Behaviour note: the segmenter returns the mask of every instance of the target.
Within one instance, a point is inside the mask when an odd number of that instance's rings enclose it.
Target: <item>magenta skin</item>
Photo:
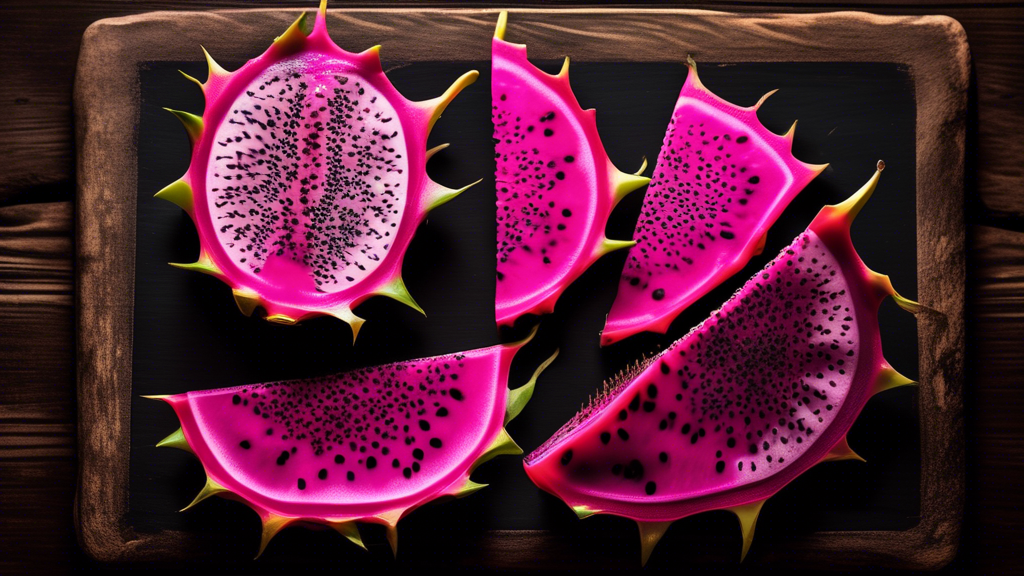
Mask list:
[[[508,372],[514,356],[533,336],[524,341],[463,352],[361,369],[333,376],[241,386],[157,397],[173,407],[182,428],[157,445],[186,449],[201,460],[208,482],[192,506],[213,494],[243,502],[257,512],[265,528],[261,550],[281,528],[294,524],[331,526],[362,546],[355,522],[384,524],[393,547],[397,546],[395,527],[399,520],[423,504],[445,497],[463,497],[486,486],[469,480],[474,468],[500,454],[522,454],[504,428],[527,404],[538,375],[555,357],[544,363],[524,387],[508,390]]]
[[[797,194],[827,166],[808,165],[792,157],[793,129],[781,137],[767,130],[757,118],[757,110],[767,96],[752,107],[742,108],[729,103],[707,90],[701,83],[691,59],[688,75],[674,109],[633,236],[637,244],[629,250],[620,280],[618,291],[602,333],[602,345],[607,345],[643,331],[664,333],[681,311],[744,267],[753,256],[761,253],[767,231]]]
[[[633,245],[629,242],[607,240],[604,230],[612,210],[626,193],[645,185],[649,179],[619,172],[606,154],[597,131],[595,110],[582,110],[571,89],[568,76],[568,58],[560,73],[551,76],[529,63],[525,46],[503,41],[506,13],[502,13],[492,45],[492,115],[496,153],[497,221],[496,318],[498,326],[513,324],[521,315],[551,313],[560,294],[594,262],[609,251]]]
[[[405,251],[428,211],[459,194],[428,179],[424,165],[433,152],[426,149],[428,132],[452,98],[479,75],[474,71],[462,76],[441,98],[415,103],[400,95],[382,71],[377,46],[357,55],[341,49],[329,38],[323,4],[309,36],[302,32],[302,17],[263,54],[229,74],[210,59],[210,77],[202,84],[206,105],[202,118],[175,111],[185,123],[194,143],[188,173],[158,194],[185,208],[193,218],[201,243],[199,262],[182,266],[212,274],[231,286],[241,310],[249,315],[259,305],[269,320],[290,325],[315,315],[332,315],[350,323],[356,333],[362,322],[351,310],[373,295],[386,295],[419,309],[406,290],[400,274]]]
[[[699,326],[661,353],[622,375],[616,384],[525,459],[525,470],[535,485],[565,501],[582,516],[600,513],[624,516],[648,525],[666,523],[701,512],[755,505],[754,519],[761,503],[808,469],[822,461],[855,458],[844,438],[872,394],[910,381],[897,374],[883,358],[877,316],[880,302],[890,295],[911,311],[916,305],[897,296],[887,277],[867,269],[850,241],[850,223],[877,183],[877,174],[846,204],[825,207],[806,231]]]

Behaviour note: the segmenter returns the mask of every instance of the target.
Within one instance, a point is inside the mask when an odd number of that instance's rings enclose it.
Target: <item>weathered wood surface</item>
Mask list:
[[[244,2],[143,2],[103,1],[72,2],[9,0],[0,11],[0,67],[5,73],[0,87],[0,206],[0,274],[0,472],[0,573],[32,572],[37,573],[69,572],[88,564],[75,547],[72,517],[75,438],[74,350],[72,288],[74,175],[72,153],[71,82],[82,31],[96,19],[146,11],[244,6]],[[946,14],[957,18],[968,32],[974,65],[969,145],[968,199],[976,204],[969,212],[968,353],[971,378],[967,382],[968,488],[963,548],[953,567],[985,573],[1018,569],[1022,529],[1019,510],[1024,501],[1020,487],[1024,454],[1020,414],[1024,404],[1020,370],[1024,356],[1024,248],[1021,220],[1024,210],[1023,145],[1019,135],[1024,126],[1024,9],[1017,3],[971,6],[959,2],[909,6],[904,3],[874,2],[851,6],[879,13]],[[829,10],[830,1],[814,4],[772,2],[772,11]],[[764,3],[704,3],[697,6],[740,11],[765,10]],[[275,5],[307,8],[307,2],[279,2]]]

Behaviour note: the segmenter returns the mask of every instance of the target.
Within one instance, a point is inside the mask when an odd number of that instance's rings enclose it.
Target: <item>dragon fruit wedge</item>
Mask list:
[[[824,207],[806,231],[697,328],[659,354],[642,362],[607,385],[604,393],[525,459],[525,470],[536,485],[566,502],[580,517],[608,513],[633,519],[639,523],[644,563],[672,521],[705,511],[726,509],[738,515],[743,535],[742,559],[751,544],[756,518],[764,502],[809,468],[824,461],[860,458],[847,445],[846,435],[869,398],[882,390],[913,383],[895,371],[883,358],[877,316],[880,303],[889,295],[903,308],[915,313],[920,305],[898,296],[887,277],[867,269],[854,249],[849,232],[852,221],[873,192],[884,164],[879,163],[879,170],[862,189],[840,205]]]
[[[417,103],[404,99],[384,75],[376,46],[356,55],[342,50],[330,39],[326,27],[326,2],[322,1],[311,34],[303,33],[305,13],[262,54],[234,72],[226,72],[206,53],[210,74],[205,84],[186,76],[200,86],[207,102],[202,116],[171,110],[184,124],[192,143],[191,163],[185,175],[155,195],[178,205],[192,217],[202,245],[197,262],[174,266],[213,275],[230,286],[239,309],[248,316],[262,306],[268,321],[290,325],[315,315],[330,315],[349,323],[355,338],[363,321],[351,311],[370,296],[388,296],[421,312],[400,276],[405,251],[424,216],[466,189],[451,190],[428,179],[425,162],[444,145],[426,150],[428,133],[450,101],[479,75],[475,70],[462,75],[441,97]]]
[[[522,315],[551,313],[560,294],[600,257],[609,252],[634,245],[631,241],[609,240],[605,235],[605,226],[614,207],[626,194],[647,184],[650,179],[638,175],[646,168],[646,160],[637,175],[617,171],[605,151],[597,131],[595,110],[581,110],[568,81],[568,57],[559,73],[551,76],[530,64],[525,46],[504,41],[508,13],[501,12],[492,43],[492,115],[496,158],[497,218],[496,319],[498,326],[511,325]]]
[[[316,524],[331,527],[359,546],[363,546],[356,522],[384,524],[391,547],[397,553],[396,522],[416,508],[439,497],[464,497],[486,486],[469,479],[474,468],[497,455],[523,453],[506,432],[505,425],[517,416],[531,397],[538,374],[554,360],[554,355],[541,365],[527,384],[512,391],[507,388],[509,367],[516,353],[531,337],[517,343],[351,371],[335,376],[242,386],[158,397],[172,406],[182,426],[157,445],[184,449],[198,457],[207,474],[205,486],[187,509],[214,494],[246,503],[260,515],[263,527],[259,556],[276,533],[289,525]]]
[[[768,228],[772,226],[792,199],[828,165],[808,165],[794,158],[791,152],[796,123],[783,137],[768,131],[757,118],[757,109],[774,91],[768,93],[754,106],[743,108],[730,104],[708,91],[700,82],[694,61],[688,58],[689,72],[675,106],[633,236],[636,243],[629,251],[616,296],[602,332],[602,346],[646,330],[664,334],[679,313],[735,273],[763,249]]]

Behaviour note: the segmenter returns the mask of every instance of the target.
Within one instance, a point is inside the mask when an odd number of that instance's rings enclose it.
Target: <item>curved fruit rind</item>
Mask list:
[[[792,153],[796,122],[785,135],[775,135],[761,124],[756,112],[774,90],[749,107],[735,106],[709,91],[700,81],[694,61],[688,57],[688,74],[673,112],[633,236],[637,246],[631,248],[623,268],[616,297],[602,332],[602,346],[644,331],[665,333],[674,319],[692,303],[743,268],[753,256],[762,253],[768,229],[797,194],[828,165],[808,165],[796,159]]]
[[[561,293],[600,257],[612,251],[632,247],[632,240],[609,240],[604,233],[612,210],[625,195],[647,184],[649,178],[619,171],[611,162],[598,135],[595,110],[581,110],[569,83],[569,58],[557,74],[546,74],[529,62],[525,45],[506,42],[507,12],[500,13],[492,43],[492,115],[497,163],[497,218],[496,321],[499,326],[510,325],[522,315],[551,313]]]
[[[331,527],[363,548],[356,523],[384,524],[390,544],[397,553],[397,522],[413,510],[436,499],[465,497],[487,486],[471,481],[470,474],[483,463],[502,454],[523,454],[504,427],[527,403],[540,373],[553,361],[557,353],[543,363],[523,387],[507,389],[508,369],[516,352],[531,340],[536,331],[524,340],[510,344],[350,372],[333,377],[238,387],[150,398],[171,404],[182,426],[156,445],[188,451],[200,460],[206,473],[205,485],[184,511],[215,495],[243,502],[258,514],[264,526],[259,555],[279,531],[293,524],[316,524]]]
[[[402,97],[382,72],[378,45],[358,54],[343,51],[329,37],[326,27],[326,4],[322,1],[310,34],[304,33],[304,13],[260,56],[231,73],[222,68],[203,47],[210,72],[205,82],[183,75],[202,89],[206,102],[203,116],[169,109],[183,123],[192,144],[191,164],[185,174],[155,195],[184,209],[195,223],[201,244],[198,261],[174,266],[213,275],[230,286],[241,311],[248,316],[261,307],[271,323],[294,324],[319,315],[333,316],[352,325],[354,339],[363,321],[351,311],[370,296],[385,295],[422,312],[402,283],[401,268],[406,248],[426,214],[469,188],[451,189],[430,180],[425,171],[426,160],[445,145],[426,150],[428,132],[454,97],[479,76],[475,70],[462,75],[440,97],[416,103]]]
[[[915,383],[894,370],[882,356],[877,316],[882,300],[897,296],[888,277],[869,270],[854,250],[850,236],[850,224],[876,187],[883,163],[878,170],[868,183],[845,203],[824,207],[806,231],[707,320],[663,352],[636,365],[525,460],[524,467],[534,484],[565,501],[581,518],[596,514],[614,514],[639,522],[644,563],[671,522],[707,510],[730,510],[739,518],[743,540],[741,559],[748,552],[762,503],[808,469],[821,462],[863,459],[850,448],[845,436],[868,400],[880,391]],[[908,300],[908,309],[920,307]]]

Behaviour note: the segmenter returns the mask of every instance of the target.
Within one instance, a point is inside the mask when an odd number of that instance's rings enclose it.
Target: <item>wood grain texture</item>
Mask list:
[[[40,214],[67,248],[36,259],[28,258],[7,264],[4,281],[25,285],[52,284],[54,272],[67,277],[67,304],[14,304],[24,296],[15,287],[0,312],[0,422],[47,419],[73,424],[75,407],[71,245],[74,190],[71,100],[72,80],[82,33],[94,20],[146,11],[248,6],[245,0],[202,2],[195,0],[130,2],[126,0],[6,0],[0,13],[0,68],[5,76],[0,88],[0,158],[0,205],[59,200],[64,208]],[[1020,569],[1020,551],[1024,538],[1020,513],[1024,431],[1020,414],[1024,404],[1024,389],[1018,373],[1024,359],[1024,319],[1020,314],[1024,293],[1024,234],[975,225],[969,239],[971,269],[969,342],[970,364],[966,412],[969,460],[965,541],[957,562],[942,573],[1006,573]],[[1024,203],[1024,181],[1020,175],[1024,105],[1024,52],[1024,10],[1019,3],[971,5],[958,0],[924,5],[885,1],[839,4],[880,13],[924,14],[941,13],[957,18],[967,31],[975,70],[971,130],[977,133],[972,149],[974,170],[968,173],[968,190],[998,214],[988,224],[1017,227]],[[73,573],[88,565],[76,549],[71,509],[74,464],[68,458],[43,458],[33,462],[0,462],[0,573]],[[801,2],[707,2],[693,6],[743,11],[829,11],[833,3],[822,1],[811,7]],[[307,9],[309,2],[292,0],[273,4]],[[6,227],[0,226],[0,243],[8,236]],[[968,222],[977,223],[980,215],[974,214]]]
[[[508,32],[531,47],[532,58],[553,59],[569,53],[587,62],[622,60],[622,44],[629,44],[628,58],[636,62],[664,61],[666,54],[692,54],[706,61],[885,62],[905,64],[914,78],[917,116],[918,296],[929,312],[919,316],[922,449],[921,523],[909,530],[816,533],[801,536],[767,556],[769,560],[815,566],[840,553],[846,566],[879,564],[910,568],[940,568],[954,556],[959,539],[963,486],[962,416],[964,268],[963,178],[966,98],[969,56],[963,28],[947,17],[884,17],[861,13],[745,16],[701,11],[585,9],[557,10],[515,10]],[[78,195],[79,425],[80,483],[78,503],[81,542],[97,560],[118,561],[217,556],[216,542],[200,542],[190,533],[169,531],[135,535],[126,523],[130,403],[136,179],[133,138],[139,103],[137,73],[140,62],[192,59],[200,42],[222,61],[243,61],[263,51],[265,42],[295,19],[294,10],[251,10],[210,13],[155,13],[100,21],[86,30],[78,68],[75,99],[79,149]],[[382,32],[403,31],[388,47],[388,57],[398,61],[487,60],[496,11],[474,10],[333,10],[328,16],[341,46],[355,51],[374,44]],[[477,554],[499,535],[491,533],[468,559],[495,568],[494,560]],[[537,552],[518,546],[517,562]],[[549,547],[558,545],[557,534],[545,534]],[[212,38],[203,31],[214,28],[220,33]],[[595,567],[603,560],[588,557]]]

